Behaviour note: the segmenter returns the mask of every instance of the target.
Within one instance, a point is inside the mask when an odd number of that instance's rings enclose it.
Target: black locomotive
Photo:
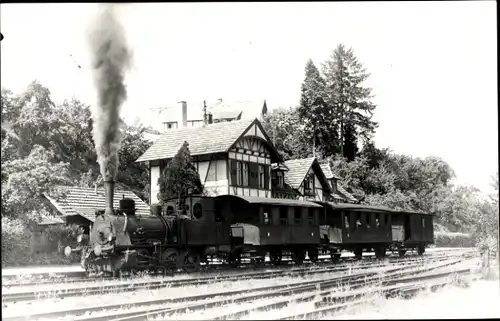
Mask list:
[[[137,215],[133,199],[121,199],[119,209],[112,209],[114,182],[105,182],[107,209],[96,211],[96,217],[85,244],[81,243],[77,249],[66,248],[66,254],[81,250],[83,268],[89,272],[112,272],[161,268],[174,269],[195,270],[210,257],[236,265],[245,257],[257,264],[264,261],[267,255],[274,264],[279,264],[284,255],[288,255],[297,263],[302,263],[307,255],[312,262],[317,261],[320,253],[329,253],[333,261],[338,259],[342,250],[353,251],[357,257],[361,257],[363,251],[374,251],[378,257],[383,257],[388,249],[398,251],[401,256],[409,249],[416,249],[421,255],[427,245],[433,243],[432,216],[420,213],[409,213],[394,211],[390,209],[353,204],[338,204],[327,202],[315,202],[296,200],[227,195],[212,197],[193,195],[179,199],[166,200],[163,206],[156,205],[151,208],[151,215]]]

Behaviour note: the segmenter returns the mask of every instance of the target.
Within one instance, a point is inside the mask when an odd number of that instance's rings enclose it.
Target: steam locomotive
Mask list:
[[[183,269],[187,271],[194,271],[211,256],[231,265],[238,265],[245,256],[256,264],[262,263],[268,254],[272,264],[280,264],[284,255],[290,256],[295,263],[303,263],[307,255],[312,262],[317,261],[320,253],[329,254],[334,262],[339,259],[342,250],[353,251],[356,257],[361,258],[363,251],[375,251],[376,257],[384,257],[387,249],[397,251],[403,256],[408,249],[417,249],[418,254],[423,254],[427,245],[433,243],[432,216],[421,213],[398,212],[387,208],[373,207],[356,204],[337,204],[326,202],[227,195],[212,197],[192,195],[178,199],[166,200],[162,206],[156,205],[151,206],[151,215],[136,215],[135,201],[125,198],[119,201],[119,209],[113,209],[114,182],[107,181],[105,187],[107,209],[97,210],[94,224],[86,237],[79,236],[80,245],[74,249],[67,247],[65,253],[81,252],[82,266],[87,272],[115,274],[120,271],[155,269]]]

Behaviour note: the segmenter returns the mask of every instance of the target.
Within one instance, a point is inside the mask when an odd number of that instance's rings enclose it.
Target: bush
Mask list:
[[[434,240],[436,247],[475,247],[475,240],[469,234],[448,232],[436,231],[434,234]]]
[[[77,226],[70,226],[58,225],[49,227],[37,233],[33,228],[18,220],[6,217],[2,217],[2,267],[11,266],[36,265],[63,264],[73,264],[79,262],[80,257],[75,254],[68,258],[64,256],[63,251],[64,247],[68,245],[75,246]]]

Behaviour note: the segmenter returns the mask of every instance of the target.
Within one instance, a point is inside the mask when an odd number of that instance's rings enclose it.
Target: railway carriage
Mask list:
[[[416,249],[421,256],[425,251],[425,247],[434,243],[433,224],[433,219],[432,215],[422,213],[410,212],[394,211],[391,216],[392,222],[391,228],[392,236],[392,243],[390,248],[399,252],[400,256],[402,256],[410,249]]]
[[[322,204],[324,208],[324,218],[322,219],[323,233],[322,243],[324,247],[328,248],[332,254],[332,258],[340,256],[340,251],[345,250],[354,252],[357,257],[361,257],[363,250],[374,251],[378,257],[383,257],[385,253],[385,249],[391,245],[391,210],[382,207],[378,207],[356,204],[339,204],[328,202],[316,202]]]
[[[321,206],[312,202],[289,199],[263,198],[248,196],[241,196],[226,195],[215,197],[218,199],[221,213],[231,224],[233,244],[233,257],[235,262],[239,262],[243,254],[258,262],[262,262],[268,252],[271,261],[276,264],[280,263],[284,254],[290,254],[295,262],[300,263],[305,259],[306,251],[311,260],[316,261],[318,257],[318,247],[320,242],[319,227],[319,214]]]
[[[322,234],[322,248],[330,250],[333,259],[338,258],[342,250],[352,251],[359,259],[364,251],[374,251],[377,257],[384,257],[387,249],[398,251],[402,257],[408,249],[416,249],[419,255],[424,253],[426,246],[433,243],[433,223],[432,216],[428,214],[396,211],[389,208],[356,204],[337,204],[329,202],[315,202],[322,205],[324,209],[324,214],[320,216],[320,222]]]

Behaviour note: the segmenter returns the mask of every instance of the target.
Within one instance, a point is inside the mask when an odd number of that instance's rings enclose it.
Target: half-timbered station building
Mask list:
[[[150,173],[150,199],[152,204],[160,201],[158,180],[169,162],[176,154],[184,142],[188,142],[193,164],[197,170],[207,195],[211,196],[234,195],[245,197],[250,197],[297,200],[302,201],[322,201],[357,202],[353,196],[349,197],[340,192],[337,183],[338,178],[329,169],[326,177],[321,165],[315,157],[311,158],[283,161],[258,119],[213,123],[200,127],[185,127],[168,130],[136,161],[141,162],[148,162]]]
[[[137,161],[142,162],[148,162],[150,170],[151,203],[159,202],[158,196],[159,192],[158,179],[170,160],[174,157],[182,145],[184,141],[188,142],[193,162],[208,195],[234,195],[267,198],[271,198],[272,194],[271,181],[271,163],[282,163],[282,159],[273,145],[258,119],[248,121],[244,120],[211,124],[200,127],[188,127],[169,130],[159,138],[155,142]]]

